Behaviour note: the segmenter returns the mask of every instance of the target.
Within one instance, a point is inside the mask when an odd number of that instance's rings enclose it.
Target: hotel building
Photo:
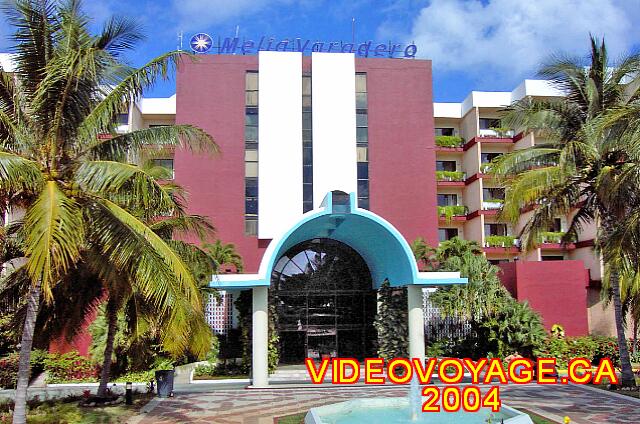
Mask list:
[[[595,227],[586,228],[575,242],[565,246],[557,243],[569,217],[559,216],[537,249],[525,253],[518,248],[517,235],[522,227],[498,221],[497,213],[505,192],[486,172],[497,155],[545,142],[534,135],[499,127],[500,110],[522,97],[555,98],[561,95],[545,81],[527,79],[511,92],[472,92],[462,103],[433,103],[430,60],[357,58],[348,53],[327,53],[261,52],[257,55],[202,55],[194,62],[187,60],[178,68],[176,94],[168,98],[142,98],[120,117],[119,132],[175,123],[196,125],[212,135],[222,150],[218,157],[207,157],[178,149],[158,158],[159,164],[173,168],[175,182],[187,188],[189,212],[210,217],[222,242],[235,244],[245,263],[245,275],[226,268],[227,275],[214,276],[211,284],[225,291],[225,301],[209,310],[211,322],[218,329],[228,329],[233,298],[244,288],[253,290],[254,385],[267,385],[266,364],[267,297],[275,298],[283,356],[292,360],[319,353],[323,344],[333,353],[360,357],[370,353],[371,321],[375,311],[375,290],[384,280],[409,289],[409,325],[412,357],[424,352],[423,288],[464,282],[454,273],[431,273],[419,271],[407,245],[420,236],[432,246],[455,236],[478,242],[489,260],[502,268],[501,280],[517,300],[527,300],[543,317],[545,326],[562,323],[568,335],[613,334],[612,311],[603,309],[598,296],[603,267],[593,250]],[[530,212],[523,211],[522,223]]]

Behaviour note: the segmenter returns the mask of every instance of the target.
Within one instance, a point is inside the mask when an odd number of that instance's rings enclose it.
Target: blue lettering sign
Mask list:
[[[239,39],[239,37],[218,37],[217,41],[205,33],[197,33],[190,39],[190,47],[196,53],[238,54],[247,55],[256,54],[260,51],[286,51],[299,52],[306,54],[313,52],[332,52],[353,53],[357,56],[362,57],[415,58],[417,54],[417,46],[413,44],[380,43],[375,45],[371,39],[357,44],[340,41],[315,41],[300,38],[279,40],[273,37],[261,36],[258,43],[253,40]]]

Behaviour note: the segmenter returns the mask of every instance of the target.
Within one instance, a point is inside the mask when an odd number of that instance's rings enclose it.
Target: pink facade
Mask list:
[[[542,315],[544,325],[549,330],[553,324],[562,324],[567,336],[577,336],[589,334],[587,302],[587,292],[589,281],[589,273],[582,261],[570,260],[561,261],[519,261],[500,264],[502,269],[501,278],[503,283],[514,297],[520,301],[527,301],[531,307]]]
[[[369,169],[371,210],[391,222],[409,242],[423,236],[430,244],[437,245],[435,161],[431,72],[431,61],[386,59],[356,59],[356,71],[367,73],[369,128]],[[183,150],[176,151],[174,162],[176,182],[186,188],[189,194],[188,204],[190,213],[208,216],[217,228],[217,238],[236,245],[245,262],[245,272],[256,272],[269,240],[259,240],[254,236],[244,236],[244,136],[245,72],[258,70],[258,56],[202,55],[197,62],[185,61],[178,70],[177,89],[176,123],[196,125],[211,134],[221,148],[221,154],[214,158],[195,155]],[[312,58],[304,57],[303,69],[309,72]]]

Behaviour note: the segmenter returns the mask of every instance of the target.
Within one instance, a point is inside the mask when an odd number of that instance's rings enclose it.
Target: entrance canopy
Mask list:
[[[462,284],[467,282],[467,278],[460,278],[458,272],[419,272],[414,256],[407,242],[397,229],[381,217],[369,211],[357,207],[357,201],[355,193],[329,192],[320,207],[303,215],[302,219],[278,239],[272,240],[263,257],[258,274],[227,274],[214,276],[209,286],[222,289],[241,289],[270,285],[272,270],[279,259],[292,247],[304,241],[322,238],[334,239],[348,245],[362,256],[370,270],[374,288],[378,288],[386,278],[392,286],[420,285],[427,286]]]

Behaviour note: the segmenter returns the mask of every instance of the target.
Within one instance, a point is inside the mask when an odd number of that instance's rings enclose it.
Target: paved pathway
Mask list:
[[[188,388],[177,390],[175,398],[161,400],[150,405],[150,412],[135,417],[128,422],[131,424],[174,423],[205,423],[228,424],[234,423],[257,424],[274,424],[274,417],[304,412],[313,407],[362,397],[391,397],[406,396],[408,388],[398,386],[385,386],[367,387],[336,387],[283,388],[254,390],[230,389],[217,390],[213,388],[198,387],[196,393]],[[565,386],[512,385],[501,387],[501,396],[504,403],[516,408],[525,408],[560,422],[565,415],[570,416],[573,423],[580,424],[595,423],[640,423],[640,401],[619,395],[573,385]]]

